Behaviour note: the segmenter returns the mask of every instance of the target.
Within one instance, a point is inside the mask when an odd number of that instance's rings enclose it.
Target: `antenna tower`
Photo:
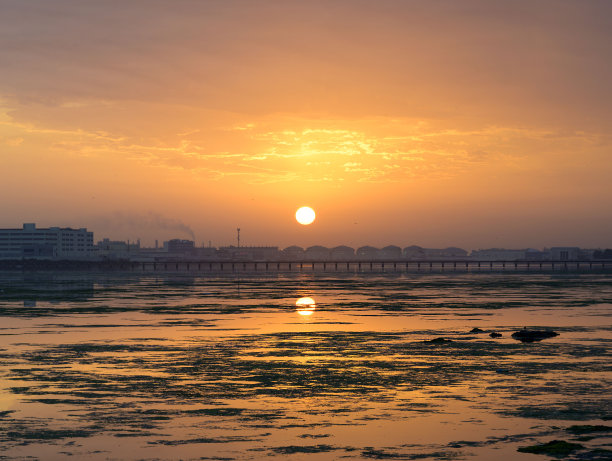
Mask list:
[[[240,228],[237,228],[237,247],[240,248]]]

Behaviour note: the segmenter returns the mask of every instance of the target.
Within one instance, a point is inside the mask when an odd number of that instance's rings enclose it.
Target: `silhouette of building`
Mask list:
[[[96,244],[96,256],[105,259],[129,259],[140,253],[140,243],[133,244],[123,241],[112,241],[106,238]]]
[[[542,251],[537,249],[531,248],[527,248],[525,252],[524,256],[526,260],[531,261],[537,261],[550,260],[550,252],[548,251]]]
[[[425,259],[426,257],[425,253],[425,249],[419,246],[413,245],[403,249],[403,254],[406,259]]]
[[[390,245],[381,249],[378,256],[382,259],[393,260],[402,258],[402,249],[399,247],[394,245]]]
[[[380,254],[380,250],[377,248],[370,246],[362,246],[356,250],[356,256],[357,258],[368,259],[378,259]]]
[[[86,228],[77,229],[56,227],[46,228],[36,228],[35,223],[25,223],[22,229],[0,229],[0,259],[86,259],[91,258],[93,251],[93,232],[88,232]]]
[[[553,261],[559,261],[576,260],[580,258],[580,247],[551,247],[550,250],[550,256]]]
[[[304,255],[305,259],[312,260],[327,260],[330,255],[330,250],[322,246],[317,245],[306,248]]]
[[[493,261],[506,261],[525,260],[527,249],[513,249],[493,248],[490,249],[485,249],[473,250],[471,254],[472,259],[478,260]]]
[[[450,247],[442,249],[424,248],[414,245],[403,249],[403,254],[406,259],[415,260],[443,260],[464,259],[468,259],[468,252],[463,249],[455,247]]]
[[[299,260],[304,258],[305,252],[303,248],[299,246],[294,245],[286,248],[281,252],[281,257],[286,260]]]
[[[163,243],[169,253],[176,254],[193,254],[195,249],[195,242],[191,240],[176,239],[172,239]]]
[[[347,246],[341,245],[335,247],[330,250],[330,255],[331,259],[342,260],[349,260],[355,258],[355,250]]]
[[[279,259],[280,253],[277,246],[239,246],[241,247],[233,246],[220,247],[217,253],[217,258],[222,260],[227,259],[243,261],[267,261]]]

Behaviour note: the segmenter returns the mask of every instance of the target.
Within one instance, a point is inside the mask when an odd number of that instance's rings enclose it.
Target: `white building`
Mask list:
[[[93,253],[93,232],[88,232],[86,228],[77,229],[53,227],[49,228],[37,228],[34,223],[23,224],[23,229],[0,229],[0,259],[89,259]]]

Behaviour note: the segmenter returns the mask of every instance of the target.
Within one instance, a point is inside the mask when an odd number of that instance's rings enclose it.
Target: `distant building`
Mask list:
[[[478,260],[493,261],[508,261],[525,260],[527,249],[509,249],[493,248],[491,249],[487,249],[473,250],[471,254],[472,259]]]
[[[466,250],[456,247],[450,247],[442,249],[424,248],[414,245],[403,249],[403,254],[406,259],[419,260],[455,260],[460,259],[462,260],[468,258],[468,253]]]
[[[281,251],[281,257],[286,260],[296,260],[303,259],[305,254],[304,249],[299,246],[294,245],[288,247]]]
[[[425,250],[425,249],[419,246],[413,245],[403,249],[403,256],[407,259],[426,259]]]
[[[554,261],[559,261],[578,260],[580,256],[580,248],[576,247],[551,247],[550,250],[551,259]]]
[[[242,261],[269,261],[279,259],[280,254],[277,246],[241,246],[239,247],[231,245],[233,246],[220,247],[217,253],[217,259],[228,259]]]
[[[209,260],[216,259],[217,255],[217,249],[213,247],[196,247],[194,250],[194,256],[195,256],[199,259],[205,260]]]
[[[539,250],[531,248],[527,248],[529,249],[526,249],[524,255],[525,255],[525,259],[529,261],[541,261],[550,260],[551,258],[550,252],[546,250],[544,251]]]
[[[595,260],[610,259],[612,260],[612,249],[598,249],[594,250],[586,250],[593,253],[591,253],[591,258]]]
[[[193,254],[195,247],[195,242],[191,240],[173,239],[163,243],[169,253],[174,254]]]
[[[380,250],[377,248],[370,246],[362,246],[356,250],[356,256],[357,258],[366,259],[378,259],[380,254]]]
[[[305,259],[312,260],[327,260],[330,255],[330,250],[326,247],[315,245],[317,246],[312,246],[307,248],[304,255]]]
[[[129,259],[139,253],[140,247],[140,243],[133,244],[123,241],[112,241],[106,238],[96,244],[96,256],[105,259]]]
[[[349,260],[355,258],[355,251],[353,248],[346,246],[343,245],[334,247],[330,251],[330,255],[331,259],[342,260]]]
[[[88,259],[92,257],[93,249],[93,232],[88,232],[86,228],[77,229],[53,227],[49,228],[37,228],[34,223],[23,224],[23,229],[0,229],[0,259]]]
[[[383,259],[393,260],[402,258],[402,249],[399,247],[394,245],[386,246],[380,250],[379,255],[380,258]]]

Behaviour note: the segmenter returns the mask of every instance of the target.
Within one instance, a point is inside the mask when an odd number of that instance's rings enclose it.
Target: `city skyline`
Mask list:
[[[225,241],[219,242],[197,238],[191,227],[179,221],[166,220],[160,228],[165,230],[169,238],[154,238],[150,241],[144,240],[139,237],[131,238],[120,237],[116,238],[98,233],[94,229],[90,229],[83,226],[41,226],[36,223],[24,223],[20,226],[15,226],[8,228],[0,228],[0,233],[11,230],[18,232],[27,231],[28,228],[36,231],[55,230],[83,231],[91,234],[92,245],[97,246],[105,241],[110,242],[127,244],[149,249],[161,249],[170,241],[189,241],[197,248],[250,247],[273,247],[282,250],[292,247],[299,247],[305,249],[318,246],[330,249],[345,246],[355,250],[362,247],[370,247],[380,249],[387,247],[397,247],[403,249],[410,247],[429,249],[450,249],[454,248],[464,250],[468,252],[497,249],[504,250],[548,250],[555,247],[574,247],[583,249],[600,250],[607,250],[611,245],[605,245],[597,247],[587,247],[575,244],[563,245],[546,244],[541,246],[529,245],[520,247],[502,246],[493,246],[478,245],[474,247],[464,247],[450,243],[435,247],[430,245],[422,245],[418,242],[408,241],[387,242],[382,244],[376,244],[371,241],[356,245],[346,242],[341,242],[331,245],[327,245],[321,242],[304,245],[297,242],[286,244],[271,241],[263,242],[244,241],[244,232],[239,242],[236,232],[238,228],[233,229],[233,239],[229,236]]]
[[[611,147],[612,7],[609,2],[368,1],[258,2],[174,2],[171,10],[164,2],[60,2],[1,2],[0,73],[0,195],[0,227],[17,226],[24,222],[90,228],[113,239],[139,239],[149,243],[175,226],[191,230],[198,240],[229,244],[236,226],[245,229],[245,239],[255,244],[383,245],[403,241],[430,247],[542,247],[546,245],[606,247],[612,231]],[[315,208],[318,220],[306,228],[296,224],[292,214],[303,204]]]

